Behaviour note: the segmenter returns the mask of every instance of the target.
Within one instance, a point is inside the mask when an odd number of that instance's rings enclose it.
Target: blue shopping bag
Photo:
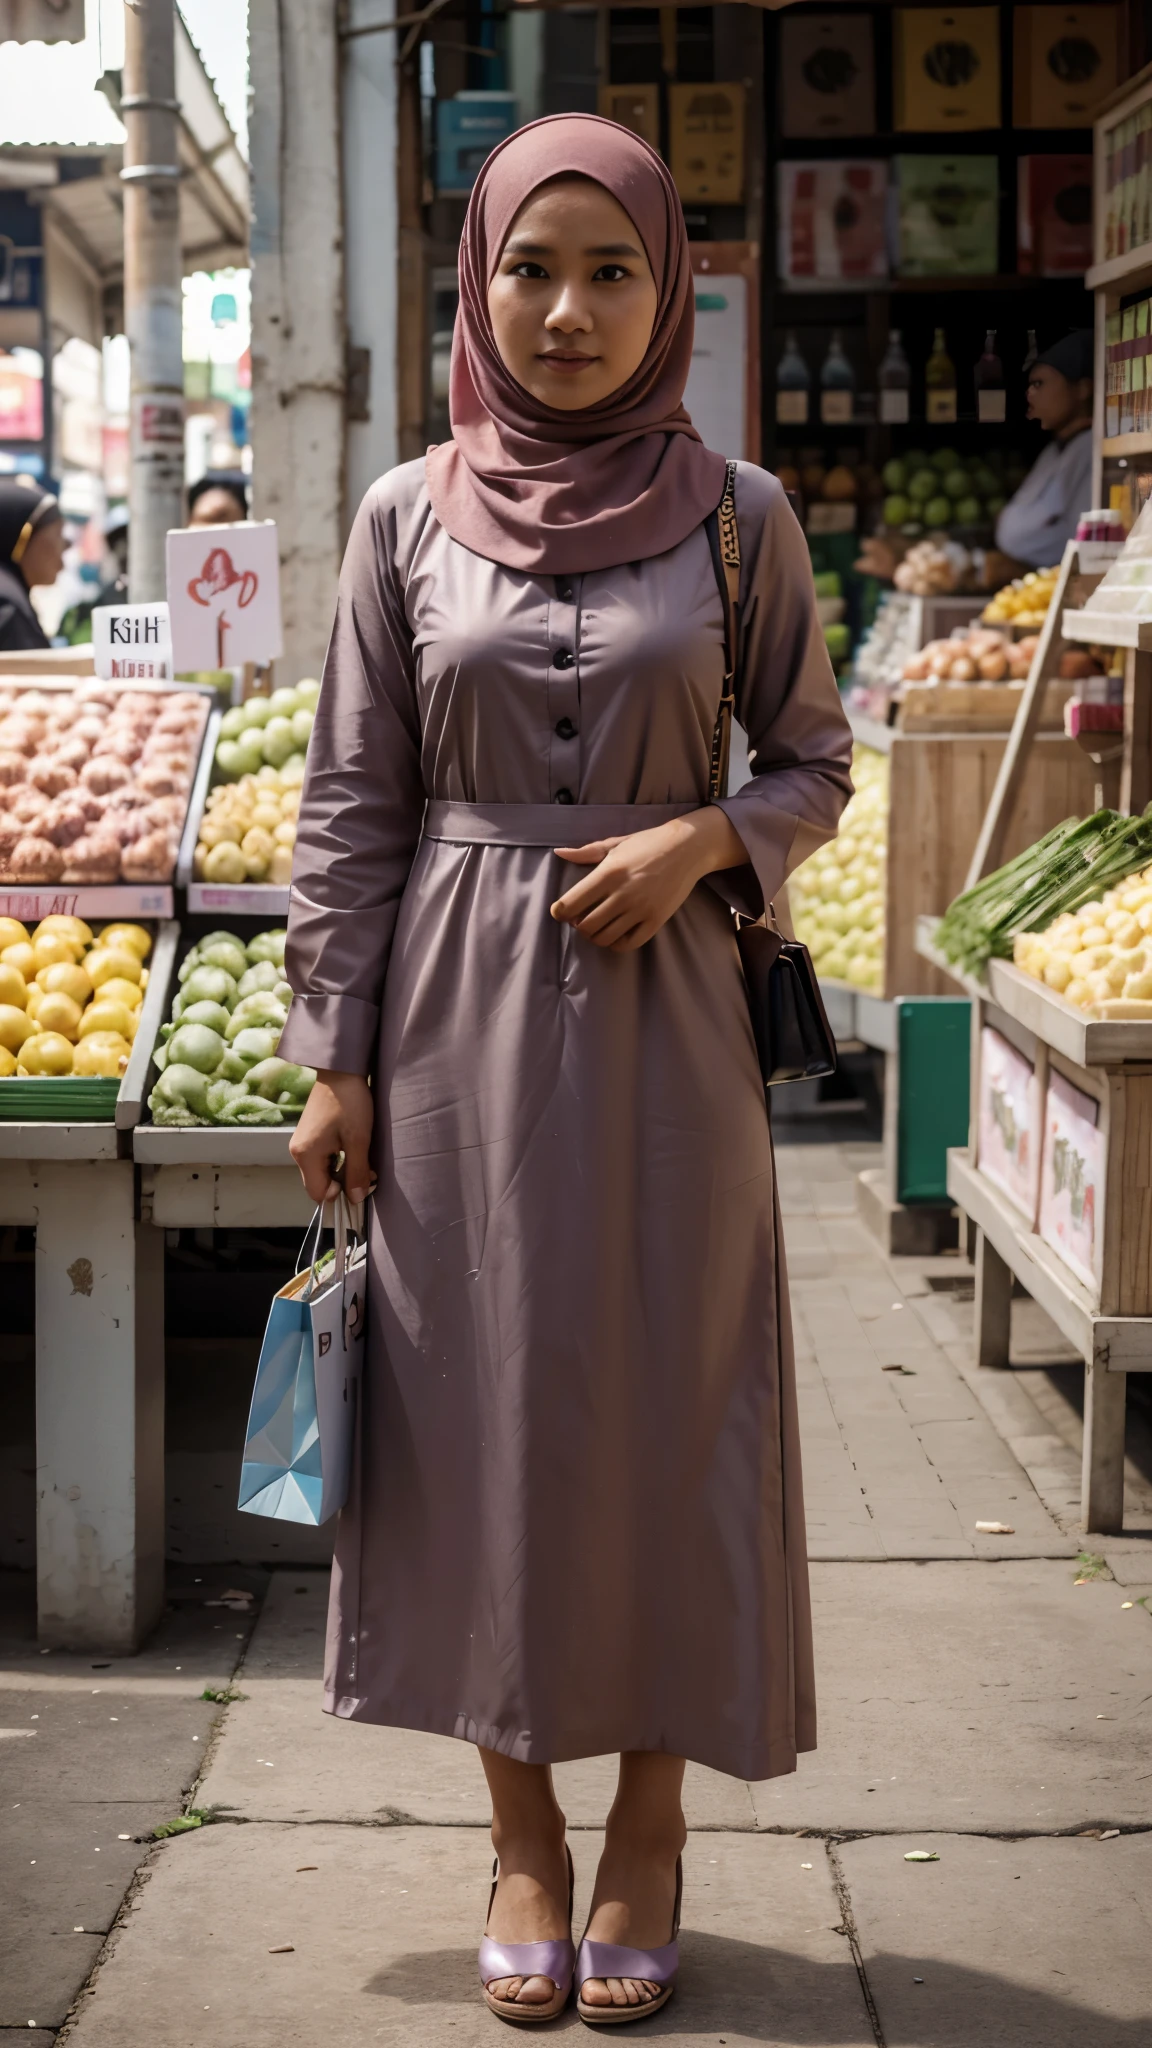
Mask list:
[[[259,1360],[247,1428],[238,1505],[241,1510],[284,1521],[320,1525],[344,1504],[349,1491],[366,1317],[366,1255],[360,1207],[352,1209],[341,1192],[334,1203],[318,1208],[303,1248],[301,1271],[273,1300]],[[335,1254],[319,1255],[326,1206],[334,1210]]]

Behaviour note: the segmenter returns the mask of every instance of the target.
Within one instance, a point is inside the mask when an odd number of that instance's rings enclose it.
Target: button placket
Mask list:
[[[579,751],[578,579],[558,576],[555,585],[555,597],[549,607],[548,640],[547,716],[551,730],[549,742],[549,801],[562,805],[574,803],[578,797],[580,761]]]

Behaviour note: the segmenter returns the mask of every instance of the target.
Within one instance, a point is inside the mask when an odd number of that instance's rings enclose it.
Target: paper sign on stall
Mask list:
[[[171,629],[168,603],[162,601],[151,604],[95,607],[92,614],[94,674],[103,680],[171,679],[173,674]]]
[[[171,530],[167,537],[167,583],[174,657],[177,673],[234,668],[248,662],[263,666],[282,654],[282,637],[277,526],[273,521]]]

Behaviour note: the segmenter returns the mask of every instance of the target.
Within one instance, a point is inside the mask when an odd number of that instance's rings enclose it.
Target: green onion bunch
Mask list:
[[[1015,858],[954,900],[936,928],[935,944],[948,960],[970,974],[982,973],[990,957],[1011,958],[1013,937],[1019,932],[1044,930],[1059,915],[1077,910],[1152,861],[1152,816],[1127,817],[1104,808],[1083,821],[1069,818]]]

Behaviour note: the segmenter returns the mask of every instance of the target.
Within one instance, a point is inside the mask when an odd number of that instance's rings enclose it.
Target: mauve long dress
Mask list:
[[[295,998],[280,1050],[299,1062],[371,1075],[377,1104],[369,1314],[357,1480],[336,1537],[324,1705],[337,1716],[458,1736],[535,1764],[622,1750],[665,1750],[750,1780],[785,1773],[816,1739],[794,1362],[770,1137],[728,904],[757,913],[795,863],[832,834],[849,791],[850,738],[818,623],[805,540],[774,478],[743,464],[738,477],[744,641],[737,711],[749,734],[754,778],[723,804],[749,853],[747,866],[708,878],[643,949],[618,956],[551,919],[548,905],[583,873],[551,851],[707,801],[710,743],[722,674],[722,610],[703,529],[661,557],[570,578],[517,573],[470,553],[439,526],[417,461],[390,472],[367,494],[348,547],[300,812],[286,958]]]

